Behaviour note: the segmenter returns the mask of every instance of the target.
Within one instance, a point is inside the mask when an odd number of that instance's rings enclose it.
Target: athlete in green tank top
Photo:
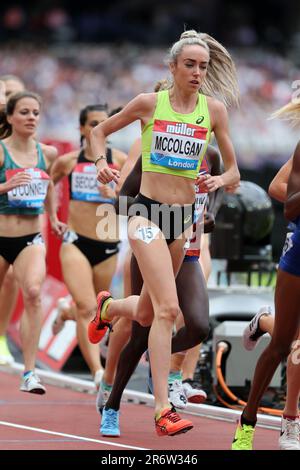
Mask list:
[[[175,112],[172,108],[170,103],[168,90],[164,90],[157,93],[157,103],[153,116],[143,129],[142,136],[142,167],[143,171],[155,172],[174,175],[194,179],[196,178],[211,135],[210,120],[206,96],[202,94],[198,93],[198,101],[193,112],[188,114],[182,114]]]

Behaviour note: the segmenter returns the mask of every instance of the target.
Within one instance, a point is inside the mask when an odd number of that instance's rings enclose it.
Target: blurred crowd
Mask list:
[[[6,44],[1,47],[0,74],[15,74],[24,80],[28,89],[38,92],[43,97],[43,112],[40,138],[66,140],[78,145],[78,112],[81,107],[93,103],[108,103],[110,110],[123,105],[138,93],[151,91],[157,80],[168,76],[168,70],[165,64],[166,49],[131,45],[104,45],[71,43],[67,45],[53,45],[47,48],[41,45],[15,44],[10,46]],[[247,51],[231,50],[237,66],[241,95],[240,109],[230,111],[230,123],[232,137],[241,167],[254,168],[268,164],[278,166],[290,156],[297,140],[297,130],[289,127],[285,122],[268,119],[272,112],[289,101],[294,93],[300,97],[300,73],[290,61],[276,54],[256,49],[247,49]],[[126,150],[139,132],[139,126],[133,126],[130,131],[123,134],[118,144]]]

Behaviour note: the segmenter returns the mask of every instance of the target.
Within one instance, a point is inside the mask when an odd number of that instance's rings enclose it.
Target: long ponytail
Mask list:
[[[216,97],[224,103],[227,107],[234,106],[238,106],[239,102],[239,90],[235,65],[230,54],[225,47],[208,34],[204,33],[199,33],[193,29],[182,33],[180,38],[170,49],[168,59],[168,63],[176,63],[178,55],[180,54],[184,46],[197,44],[203,47],[209,52],[210,58],[205,79],[200,89],[203,94]]]
[[[296,126],[300,124],[300,98],[296,98],[298,99],[294,99],[287,104],[276,111],[271,115],[270,119],[277,118],[289,121],[294,126]]]

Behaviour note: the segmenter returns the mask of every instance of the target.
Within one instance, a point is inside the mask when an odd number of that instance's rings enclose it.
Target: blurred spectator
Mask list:
[[[58,45],[49,49],[38,48],[25,43],[25,45],[3,47],[1,51],[0,74],[12,74],[22,77],[29,87],[43,96],[43,119],[41,125],[41,138],[69,140],[77,145],[77,118],[78,110],[90,102],[108,102],[110,109],[122,106],[138,93],[151,91],[155,81],[168,76],[168,69],[162,65],[166,50],[161,48],[147,48],[131,44],[119,46],[78,44]],[[298,132],[279,120],[267,120],[272,112],[290,100],[293,91],[292,82],[300,78],[300,71],[287,59],[275,54],[254,48],[234,51],[241,92],[241,104],[239,110],[230,110],[231,133],[240,165],[245,168],[261,167],[268,163],[275,166],[281,165],[291,155]],[[113,136],[118,139],[117,146],[126,150],[140,132],[139,122],[120,136]],[[55,13],[49,22],[54,28],[63,26],[69,20],[63,15]]]
[[[14,5],[16,6],[11,6],[7,8],[3,15],[2,24],[6,40],[14,38],[15,39],[22,38],[23,31],[26,23],[26,15],[24,9],[18,5]]]

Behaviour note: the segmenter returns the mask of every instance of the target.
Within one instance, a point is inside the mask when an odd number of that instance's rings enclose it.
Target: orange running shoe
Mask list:
[[[112,326],[109,321],[102,320],[101,317],[103,308],[105,303],[108,299],[112,299],[111,294],[107,291],[101,291],[97,296],[97,311],[95,316],[93,320],[89,323],[88,330],[88,336],[91,343],[95,344],[101,341],[106,332],[108,327],[112,331]]]
[[[155,419],[155,425],[158,436],[173,436],[178,434],[185,433],[193,428],[193,422],[181,418],[174,407],[163,410],[159,419]]]

